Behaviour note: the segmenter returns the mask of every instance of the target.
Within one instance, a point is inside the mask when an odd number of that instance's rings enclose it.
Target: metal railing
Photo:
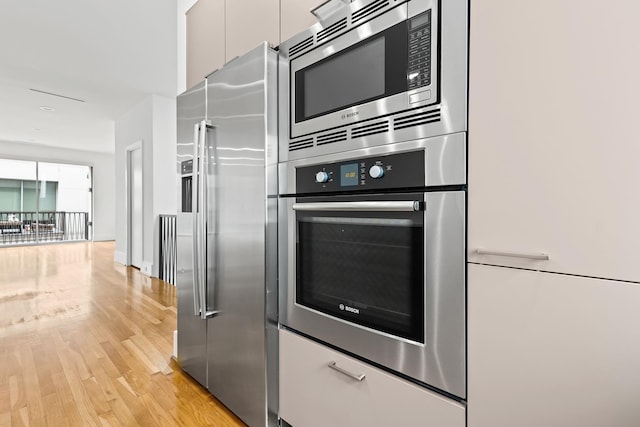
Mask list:
[[[31,212],[6,212],[0,212],[0,244],[24,244],[57,241],[70,241],[89,240],[89,225],[88,212],[63,212],[53,211]]]
[[[159,222],[159,278],[171,284],[175,285],[177,254],[176,227],[176,215],[159,215]]]

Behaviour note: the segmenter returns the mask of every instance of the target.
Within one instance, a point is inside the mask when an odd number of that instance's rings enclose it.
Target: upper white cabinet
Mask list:
[[[187,58],[186,75],[187,83],[185,87],[189,88],[201,81],[214,70],[222,67],[225,62],[225,0],[199,0],[186,14],[186,52]]]
[[[187,24],[187,87],[193,86],[214,70],[220,68],[227,62],[251,50],[264,41],[276,46],[317,22],[314,16],[310,11],[322,3],[321,0],[199,0],[186,14]]]
[[[467,427],[474,427],[636,427],[640,425],[640,339],[640,285],[636,284],[470,264],[468,270],[468,388]]]
[[[469,156],[469,261],[640,282],[639,242],[640,238],[640,140],[638,131],[640,90],[639,24],[640,2],[619,0],[605,5],[600,2],[541,0],[473,0],[471,4],[470,43]],[[478,248],[513,253],[548,253],[550,261],[474,254]]]
[[[323,0],[280,0],[280,42],[284,42],[291,37],[308,28],[317,22],[316,18],[310,11],[325,1]]]
[[[277,47],[279,43],[279,31],[280,9],[279,0],[226,0],[226,62],[245,53],[258,46],[261,42],[266,41]]]

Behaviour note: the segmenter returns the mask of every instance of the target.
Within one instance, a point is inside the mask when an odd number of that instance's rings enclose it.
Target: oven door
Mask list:
[[[295,304],[373,331],[424,344],[424,242],[423,193],[397,196],[312,198],[300,199],[292,205],[296,223],[296,246],[295,253],[296,266]]]
[[[281,198],[280,215],[287,227],[280,227],[280,277],[284,278],[281,287],[280,322],[285,326],[425,384],[459,397],[465,397],[464,373],[465,333],[465,221],[465,199],[463,191],[364,195]]]

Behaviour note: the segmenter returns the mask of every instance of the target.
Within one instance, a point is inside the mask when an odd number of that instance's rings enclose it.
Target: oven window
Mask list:
[[[336,216],[303,216],[298,218],[297,268],[296,296],[297,303],[342,319],[383,332],[418,342],[424,342],[424,254],[422,214],[414,214],[414,218],[351,218]],[[417,222],[415,216],[420,218]]]

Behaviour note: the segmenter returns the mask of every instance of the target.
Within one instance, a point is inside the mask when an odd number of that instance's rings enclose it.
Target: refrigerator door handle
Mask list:
[[[194,316],[200,316],[201,309],[199,287],[199,268],[198,221],[198,197],[199,167],[200,163],[198,155],[198,144],[200,136],[200,123],[194,123],[194,140],[193,161],[192,184],[191,188],[192,194],[191,200],[192,224],[193,239],[192,240],[192,265],[193,269],[192,280],[193,292]]]
[[[200,307],[198,315],[205,320],[206,304],[206,271],[207,267],[206,260],[206,222],[205,217],[207,210],[205,183],[206,167],[205,149],[206,143],[206,121],[202,120],[199,124],[199,137],[197,142],[198,174],[198,181],[197,186],[198,190],[199,209],[196,215],[196,227],[198,231],[195,239],[197,246],[197,257],[198,269],[197,273],[198,279],[198,288]]]
[[[201,305],[200,316],[203,320],[213,317],[220,312],[208,309],[215,304],[214,300],[210,305],[207,296],[207,271],[209,264],[214,272],[213,282],[215,286],[215,271],[216,265],[214,265],[215,253],[207,254],[207,241],[210,230],[214,240],[216,235],[215,224],[215,217],[210,224],[207,220],[209,212],[209,190],[208,186],[209,170],[209,158],[208,149],[215,149],[214,145],[210,147],[207,139],[208,131],[214,129],[214,126],[206,120],[202,120],[200,124],[199,147],[199,157],[201,160],[201,171],[199,185],[199,194],[201,202],[201,209],[199,213],[199,226],[200,230],[199,237],[199,270],[200,274],[199,287]],[[215,191],[215,183],[213,183],[212,190]],[[211,174],[215,177],[215,173]]]

